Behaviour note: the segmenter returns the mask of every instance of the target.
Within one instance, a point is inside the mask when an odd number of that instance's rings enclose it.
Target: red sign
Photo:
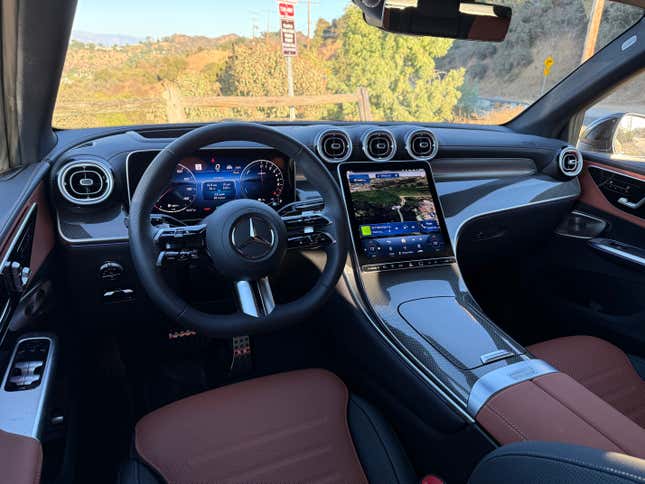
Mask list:
[[[281,19],[281,29],[282,51],[284,56],[296,56],[297,54],[296,33],[295,20],[291,19]]]
[[[283,2],[279,2],[278,4],[279,10],[279,14],[281,18],[294,18],[295,16],[295,6],[293,3]]]

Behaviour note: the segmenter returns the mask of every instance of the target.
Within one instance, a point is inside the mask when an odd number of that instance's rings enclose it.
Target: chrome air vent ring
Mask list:
[[[568,177],[575,177],[579,175],[583,168],[583,160],[581,152],[574,147],[568,146],[561,151],[558,157],[558,163],[561,173]]]
[[[417,128],[408,132],[405,138],[405,148],[410,157],[416,160],[425,161],[431,160],[437,155],[439,146],[437,139],[434,133],[428,129],[424,128]]]
[[[100,203],[106,200],[111,194],[114,188],[114,180],[113,175],[109,167],[105,164],[101,162],[93,160],[78,160],[66,164],[57,175],[57,182],[58,188],[62,196],[69,202],[76,205],[92,205]]]
[[[346,161],[350,158],[353,150],[353,145],[350,136],[343,130],[333,128],[324,130],[317,136],[315,144],[317,152],[322,159],[329,163],[338,163]]]
[[[397,147],[396,141],[393,135],[389,130],[380,128],[373,128],[373,129],[366,131],[361,138],[362,149],[367,158],[373,161],[388,161],[392,159],[396,153]]]

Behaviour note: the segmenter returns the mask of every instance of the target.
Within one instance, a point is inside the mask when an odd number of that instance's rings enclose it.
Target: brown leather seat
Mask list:
[[[413,482],[417,479],[396,437],[381,416],[366,402],[350,394],[344,384],[335,375],[323,370],[301,370],[251,380],[199,394],[161,408],[144,417],[135,427],[136,463],[130,462],[123,468],[119,481],[123,483],[243,483],[313,482],[326,483]]]
[[[567,374],[615,408],[645,429],[645,382],[638,374],[624,352],[615,346],[601,339],[588,336],[574,336],[555,339],[527,347],[529,351],[538,358],[546,361],[562,372]]]

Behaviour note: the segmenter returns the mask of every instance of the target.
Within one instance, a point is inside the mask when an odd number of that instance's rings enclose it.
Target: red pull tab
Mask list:
[[[421,484],[445,484],[444,480],[436,476],[432,475],[428,475],[423,478],[422,477]]]

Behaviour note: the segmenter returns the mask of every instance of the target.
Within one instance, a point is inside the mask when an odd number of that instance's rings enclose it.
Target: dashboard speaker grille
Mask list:
[[[318,138],[316,143],[316,147],[319,154],[325,161],[335,163],[343,162],[350,158],[353,148],[351,140],[347,133],[341,130],[328,130],[321,133]]]
[[[79,205],[90,205],[100,203],[109,197],[113,189],[114,184],[112,172],[101,163],[94,161],[74,161],[64,166],[58,175],[58,187],[63,197],[70,202]]]
[[[368,132],[364,135],[362,145],[364,152],[369,159],[376,161],[387,161],[393,158],[396,152],[396,142],[392,133],[387,130],[377,129]]]

